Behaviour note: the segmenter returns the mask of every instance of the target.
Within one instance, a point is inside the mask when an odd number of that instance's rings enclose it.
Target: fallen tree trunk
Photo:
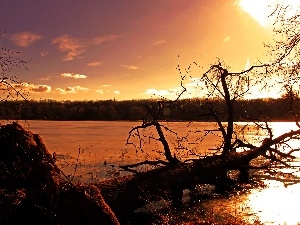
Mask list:
[[[122,217],[147,203],[163,199],[169,199],[176,205],[180,205],[182,198],[182,191],[185,189],[193,189],[198,184],[210,184],[223,187],[230,186],[234,186],[236,182],[231,179],[227,176],[228,171],[233,170],[240,170],[240,182],[249,182],[249,175],[250,161],[260,156],[264,156],[272,161],[277,161],[288,167],[285,162],[278,159],[274,154],[276,154],[280,157],[285,158],[296,158],[290,154],[295,150],[293,150],[288,153],[283,153],[270,147],[286,140],[286,139],[297,138],[300,134],[300,129],[297,130],[288,132],[276,138],[272,139],[266,138],[260,147],[257,147],[247,144],[247,146],[253,149],[241,152],[230,152],[220,155],[211,156],[193,161],[189,163],[181,162],[180,163],[167,165],[153,170],[132,175],[100,182],[95,184],[101,191],[105,199],[117,216]],[[266,154],[269,150],[270,154]]]
[[[136,209],[150,202],[165,199],[171,200],[176,205],[181,205],[182,193],[184,189],[193,189],[198,184],[210,184],[214,185],[223,184],[233,185],[233,181],[227,177],[227,171],[232,170],[239,170],[244,173],[248,171],[249,162],[260,155],[264,155],[268,149],[265,147],[253,149],[242,153],[230,153],[220,156],[213,156],[202,159],[196,160],[190,163],[180,163],[162,167],[149,171],[132,175],[104,181],[94,184],[100,189],[103,196],[117,216],[122,218]]]
[[[0,214],[6,217],[0,217],[0,224],[15,224],[21,222],[27,222],[31,224],[61,224],[65,225],[74,224],[117,224],[124,221],[135,210],[148,203],[163,199],[171,200],[176,205],[181,205],[182,191],[186,189],[192,189],[198,184],[210,184],[214,185],[227,184],[234,185],[233,181],[227,177],[227,171],[232,170],[238,170],[247,175],[248,167],[251,160],[261,155],[265,155],[270,146],[290,135],[300,134],[300,131],[293,131],[268,142],[257,148],[240,153],[230,152],[224,155],[217,155],[191,161],[190,163],[184,162],[163,166],[153,170],[128,176],[120,177],[92,184],[74,185],[58,168],[39,136],[23,129],[18,123],[0,126]]]

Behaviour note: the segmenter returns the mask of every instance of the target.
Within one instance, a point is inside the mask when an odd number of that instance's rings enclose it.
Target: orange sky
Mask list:
[[[248,61],[251,65],[256,59],[265,60],[263,42],[270,40],[272,34],[269,29],[265,27],[244,7],[236,0],[212,0],[208,1],[194,0],[94,0],[87,1],[75,0],[54,1],[50,0],[32,0],[28,1],[20,0],[5,0],[1,4],[0,12],[1,30],[7,30],[0,40],[1,47],[23,51],[22,58],[32,60],[28,66],[29,70],[22,69],[15,69],[10,75],[18,76],[30,93],[30,99],[83,100],[124,99],[142,99],[154,97],[160,94],[167,97],[174,98],[174,93],[180,86],[180,75],[176,68],[179,63],[182,70],[186,69],[190,63],[196,62],[203,67],[203,71],[219,58],[234,70],[242,70]],[[201,73],[200,69],[195,67],[190,75],[194,78],[199,77]]]

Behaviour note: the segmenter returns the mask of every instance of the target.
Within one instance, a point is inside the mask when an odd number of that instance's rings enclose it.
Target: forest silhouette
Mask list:
[[[158,100],[150,99],[143,100],[125,100],[121,101],[113,100],[83,101],[66,101],[46,100],[34,101],[36,100],[24,101],[4,101],[0,103],[0,119],[41,120],[51,120],[68,121],[72,120],[76,121],[81,120],[117,121],[126,120],[134,121],[142,120],[147,111],[147,107],[155,108]],[[260,99],[238,100],[235,107],[235,121],[247,121],[251,120],[262,121],[293,121],[293,117],[290,110],[290,99],[285,97],[276,99],[271,98],[265,99]],[[214,119],[208,115],[208,109],[212,104],[217,111],[221,121],[226,121],[226,104],[224,100],[216,99],[209,99],[211,100],[196,98],[191,99],[184,99],[178,100],[177,104],[168,104],[164,106],[164,111],[159,116],[159,120],[174,121],[214,121]],[[299,110],[299,106],[293,103],[294,110]]]

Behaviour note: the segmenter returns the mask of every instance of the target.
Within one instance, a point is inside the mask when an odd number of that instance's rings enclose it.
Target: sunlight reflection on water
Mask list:
[[[250,194],[248,194],[245,200],[239,203],[240,207],[248,208],[247,213],[242,217],[247,221],[253,222],[257,220],[264,224],[277,224],[294,225],[300,223],[300,185],[297,176],[300,176],[298,159],[294,162],[290,163],[297,168],[283,168],[277,167],[273,168],[273,172],[275,172],[271,178],[263,180],[267,187],[262,189],[253,189]],[[297,129],[296,124],[291,122],[272,122],[270,127],[272,127],[272,133],[274,137],[277,137],[284,133]],[[285,152],[289,152],[291,147],[297,149],[300,147],[299,140],[290,140],[287,145],[277,147]],[[293,155],[299,157],[299,152],[294,152]],[[296,176],[296,178],[292,176]]]
[[[283,183],[276,181],[272,181],[270,180],[266,182],[269,187],[253,193],[249,194],[248,199],[244,204],[249,205],[250,209],[253,211],[263,224],[285,224],[289,225],[298,224],[300,221],[300,206],[299,208],[300,200],[300,185],[296,184],[286,187],[285,187]]]

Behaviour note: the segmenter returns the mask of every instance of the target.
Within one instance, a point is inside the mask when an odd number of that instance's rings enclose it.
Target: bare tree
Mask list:
[[[21,99],[26,101],[29,95],[24,85],[16,76],[12,75],[12,71],[17,68],[21,68],[28,69],[27,66],[30,61],[21,58],[22,52],[11,50],[1,46],[0,55],[0,102],[11,100],[17,100]],[[0,30],[0,38],[7,32]],[[3,112],[7,110],[2,110]],[[5,115],[2,116],[6,117]]]
[[[141,172],[137,168],[143,165],[156,166],[154,170],[149,170],[149,175],[155,171],[160,171],[168,186],[161,184],[170,191],[179,190],[173,199],[178,199],[178,194],[187,184],[206,183],[228,183],[233,185],[232,180],[228,179],[227,172],[231,170],[240,170],[240,181],[245,182],[249,181],[249,169],[256,169],[267,168],[274,163],[278,163],[288,167],[292,166],[291,162],[296,158],[293,153],[300,150],[288,144],[292,140],[300,140],[300,129],[297,113],[294,106],[300,100],[291,92],[299,87],[299,71],[300,67],[299,46],[299,16],[298,11],[289,17],[287,11],[289,7],[282,5],[277,5],[270,17],[274,17],[274,43],[264,44],[269,50],[270,59],[265,63],[257,60],[255,64],[241,71],[234,72],[220,60],[213,64],[196,78],[191,77],[192,68],[201,68],[196,62],[191,63],[184,72],[178,67],[181,78],[181,84],[182,90],[175,100],[159,99],[156,107],[147,107],[148,112],[144,117],[141,125],[132,128],[127,139],[127,144],[136,146],[139,151],[144,152],[144,146],[148,139],[153,139],[159,142],[163,148],[161,152],[162,158],[154,160],[143,160],[136,163],[121,166],[122,170],[129,171],[137,174],[137,184],[139,181]],[[218,129],[209,130],[205,133],[218,132],[222,140],[220,145],[216,149],[213,155],[199,154],[197,159],[193,158],[181,160],[178,156],[180,152],[171,148],[165,132],[177,134],[166,126],[159,118],[167,104],[175,106],[184,113],[189,114],[179,103],[179,99],[183,97],[188,90],[184,83],[191,80],[197,81],[198,92],[203,94],[201,107],[205,107],[206,111],[202,118],[210,117],[214,119]],[[242,128],[235,126],[237,116],[235,112],[236,107],[243,107],[238,100],[253,96],[255,92],[263,91],[267,92],[278,88],[278,92],[287,93],[291,100],[290,111],[295,115],[293,119],[299,128],[288,132],[275,136],[267,117],[261,112],[259,118],[254,118],[246,110],[243,116],[248,122]],[[243,132],[250,126],[255,126],[258,131],[265,134],[261,140],[254,142],[247,140]],[[249,162],[259,156],[263,156],[272,162],[268,165],[254,167]],[[225,103],[225,111],[212,104],[211,98]],[[157,132],[148,136],[143,133],[146,129],[152,128]],[[132,141],[132,137],[138,137],[138,145]],[[143,179],[148,177],[143,173]],[[226,120],[222,120],[224,113]],[[178,178],[182,183],[178,183]],[[149,191],[153,187],[149,186]]]

